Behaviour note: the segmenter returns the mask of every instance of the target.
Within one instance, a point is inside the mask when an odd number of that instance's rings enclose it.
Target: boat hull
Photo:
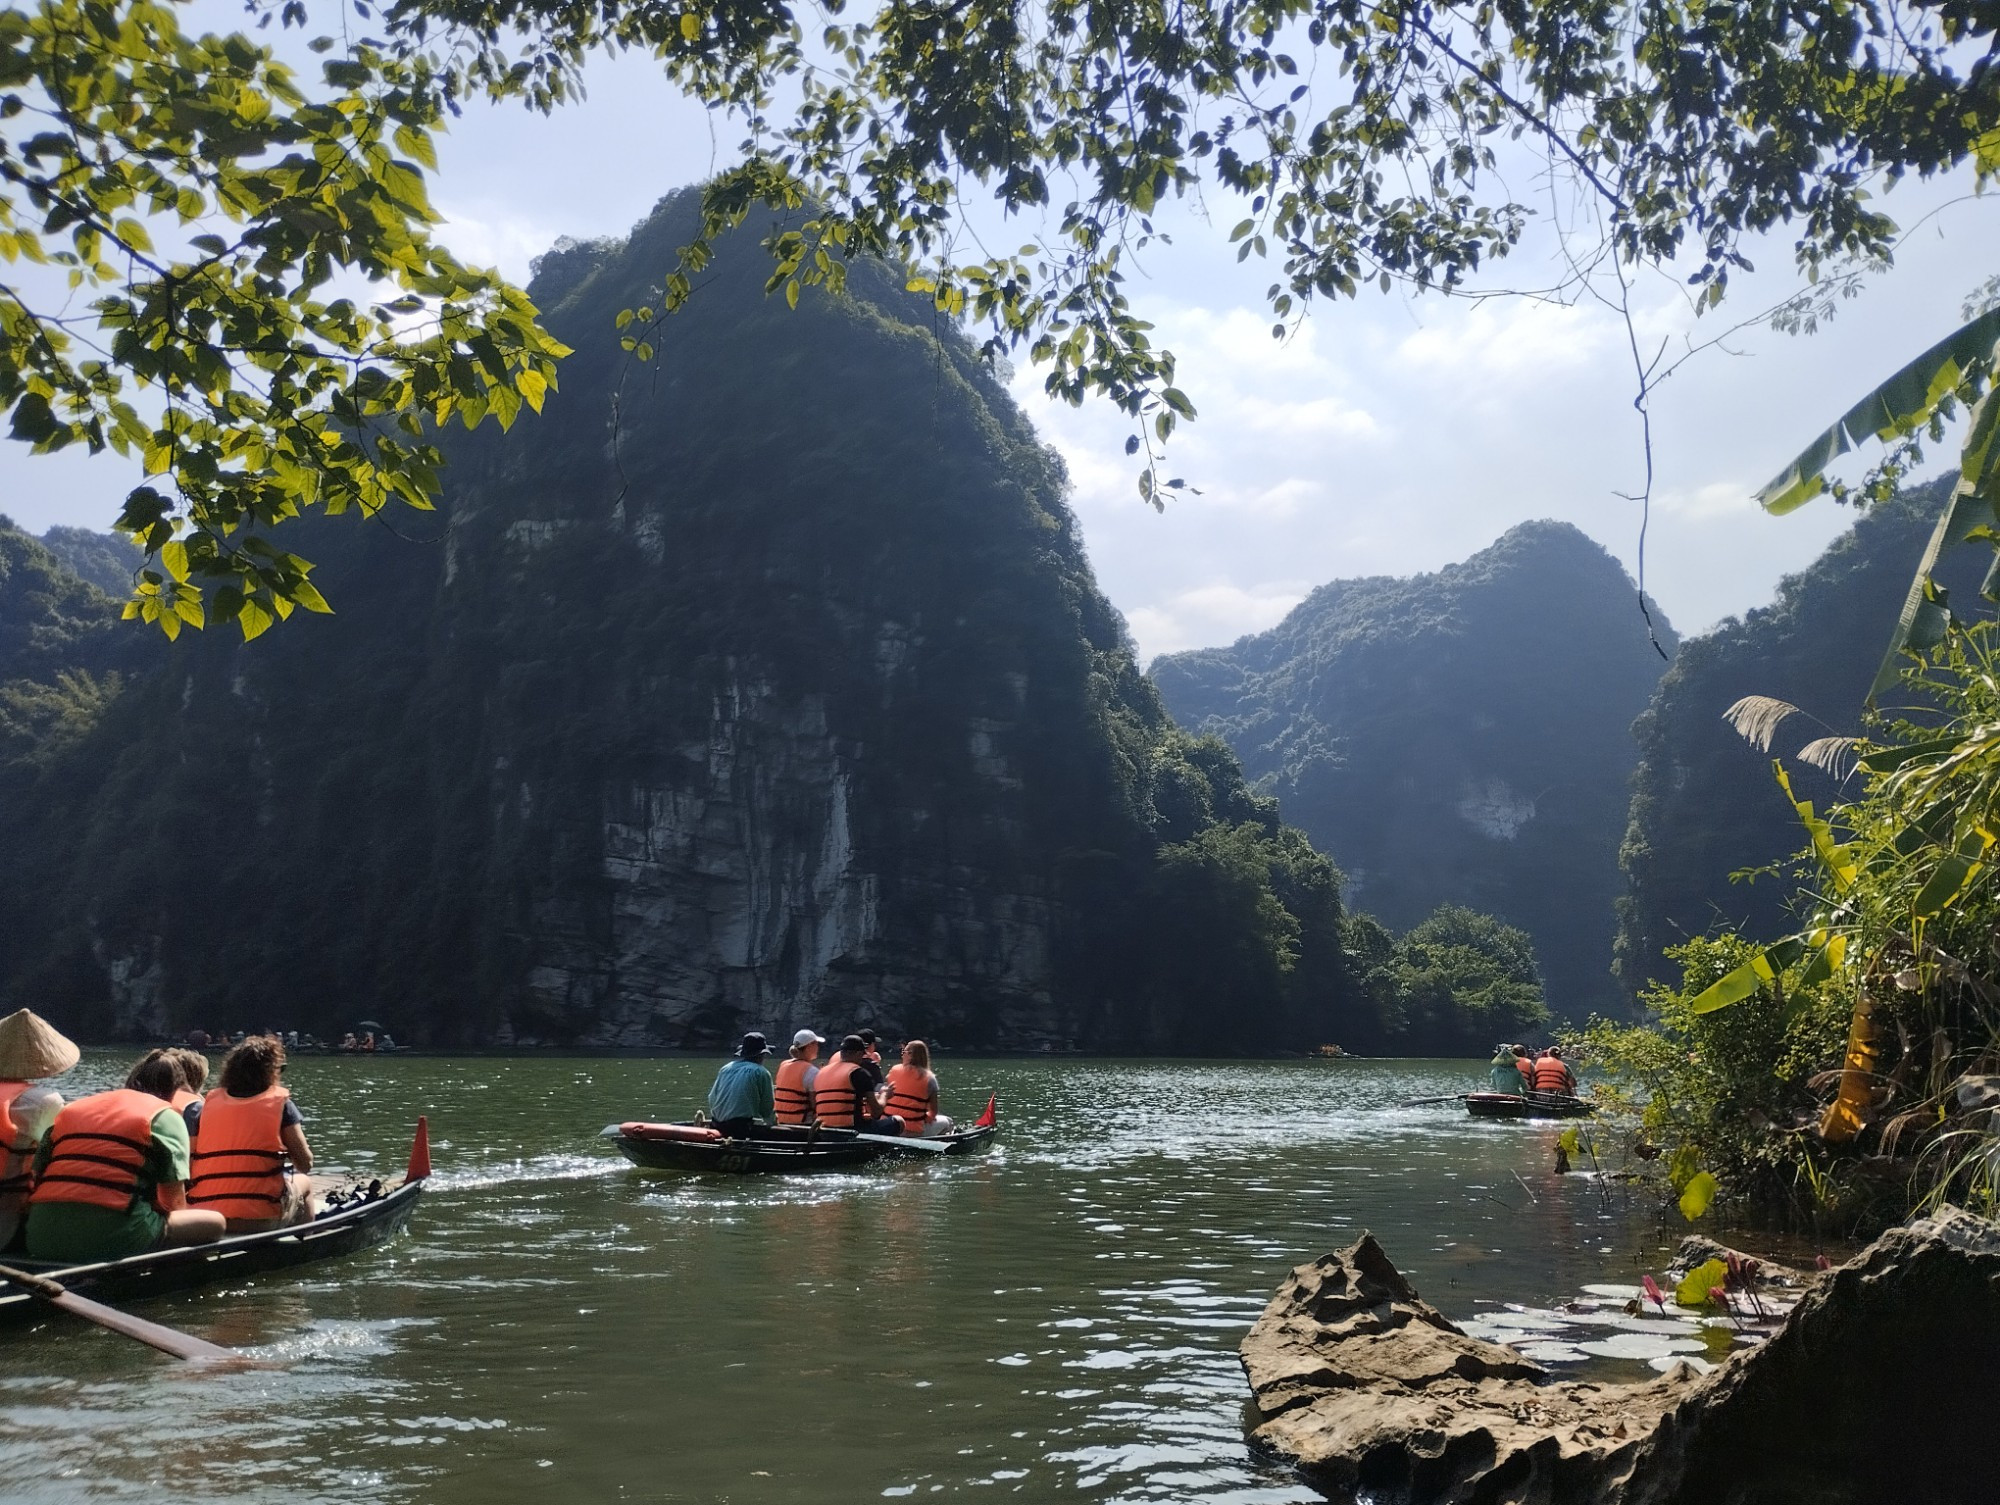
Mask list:
[[[424,1186],[421,1180],[408,1182],[372,1200],[336,1209],[309,1223],[227,1238],[212,1244],[164,1248],[110,1262],[76,1266],[14,1258],[9,1264],[56,1279],[76,1294],[115,1305],[340,1258],[380,1244],[407,1226]],[[48,1314],[47,1303],[18,1290],[0,1290],[0,1323],[20,1322]]]
[[[816,1134],[806,1130],[760,1129],[748,1137],[705,1142],[680,1138],[657,1138],[621,1133],[614,1140],[619,1152],[643,1170],[735,1174],[814,1174],[849,1169],[879,1161],[932,1158],[941,1152],[918,1149],[915,1144],[942,1145],[943,1156],[966,1156],[988,1149],[998,1130],[989,1126],[919,1140],[906,1147],[884,1139],[862,1138],[843,1130],[823,1130]]]
[[[1503,1119],[1551,1119],[1589,1116],[1594,1111],[1588,1103],[1569,1095],[1549,1093],[1511,1094],[1484,1092],[1465,1094],[1464,1101],[1468,1112],[1475,1117]]]

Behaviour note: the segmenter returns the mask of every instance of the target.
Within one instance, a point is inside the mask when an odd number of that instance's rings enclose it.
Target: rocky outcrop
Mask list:
[[[1305,1476],[1333,1500],[1369,1499],[1375,1505],[1662,1505],[1969,1505],[1994,1499],[1988,1435],[1995,1368],[2000,1362],[2000,1234],[1991,1223],[1949,1208],[1937,1217],[1894,1230],[1812,1287],[1776,1335],[1700,1378],[1684,1366],[1643,1384],[1560,1382],[1510,1348],[1469,1338],[1418,1297],[1371,1238],[1294,1271],[1241,1346],[1253,1394],[1252,1440],[1295,1460]]]
[[[1297,1461],[1304,1475],[1333,1500],[1363,1497],[1382,1505],[1468,1505],[1473,1502],[1597,1501],[1599,1481],[1624,1475],[1634,1453],[1668,1407],[1697,1383],[1693,1370],[1683,1367],[1642,1385],[1551,1382],[1549,1371],[1506,1346],[1469,1337],[1418,1296],[1371,1237],[1293,1271],[1240,1347],[1256,1412],[1252,1440]]]

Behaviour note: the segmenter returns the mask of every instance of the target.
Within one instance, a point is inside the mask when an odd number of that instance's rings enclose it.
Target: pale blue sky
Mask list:
[[[1616,493],[1637,491],[1644,471],[1623,322],[1608,308],[1373,294],[1319,307],[1297,337],[1274,344],[1259,296],[1274,272],[1256,260],[1239,267],[1223,237],[1236,216],[1218,206],[1213,228],[1185,208],[1169,218],[1177,244],[1149,252],[1131,294],[1181,360],[1179,380],[1202,414],[1173,444],[1169,469],[1203,490],[1156,514],[1137,497],[1123,417],[1104,405],[1074,411],[1041,398],[1039,372],[1022,364],[1015,388],[1042,431],[1067,457],[1092,559],[1107,593],[1127,615],[1144,654],[1223,642],[1272,624],[1312,586],[1335,577],[1430,570],[1477,550],[1517,521],[1544,516],[1571,520],[1633,568],[1640,512]],[[1845,522],[1827,502],[1783,520],[1762,516],[1749,494],[1866,388],[1952,328],[1964,295],[1994,269],[1999,244],[1990,201],[1945,206],[1905,243],[1896,268],[1811,338],[1753,332],[1689,361],[1654,397],[1655,497],[1648,551],[1648,586],[1684,632],[1766,601],[1779,575],[1804,566]],[[630,58],[592,65],[588,101],[547,116],[475,105],[444,140],[433,192],[459,253],[525,278],[529,259],[559,236],[622,235],[662,195],[727,161],[739,132],[679,98],[645,60]],[[56,522],[106,526],[132,477],[115,458],[37,457],[0,443],[0,508],[36,532]],[[1719,317],[1694,321],[1680,286],[1656,276],[1636,284],[1634,306],[1647,349],[1713,333]],[[1738,279],[1719,322],[1731,322],[1789,290],[1789,245],[1759,248],[1760,277]],[[1497,268],[1491,286],[1525,286],[1553,279],[1553,244],[1545,237]],[[1949,198],[1952,189],[1921,185],[1891,194],[1885,206],[1907,225]],[[233,25],[233,7],[207,5],[210,25]]]

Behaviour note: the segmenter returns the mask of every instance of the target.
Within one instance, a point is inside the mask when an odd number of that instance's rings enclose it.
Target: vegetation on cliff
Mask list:
[[[1745,695],[1770,695],[1797,705],[1831,731],[1858,731],[1868,690],[1930,528],[1951,484],[1943,481],[1907,491],[1868,510],[1805,571],[1781,581],[1773,604],[1725,621],[1709,632],[1684,642],[1632,731],[1639,747],[1627,827],[1619,856],[1628,886],[1619,904],[1617,967],[1629,991],[1679,976],[1666,950],[1695,937],[1725,930],[1765,939],[1788,928],[1796,890],[1770,867],[1798,843],[1796,815],[1769,776],[1769,763],[1731,729],[1724,712]],[[1975,600],[1984,565],[1962,554],[1946,559],[1938,575],[1954,601]],[[1801,764],[1790,771],[1799,795],[1825,805],[1841,788],[1825,770]],[[1732,874],[1761,872],[1755,881],[1732,881]]]
[[[723,269],[644,366],[588,332],[606,326],[692,224],[693,196],[678,195],[622,245],[564,245],[541,262],[533,293],[579,346],[540,425],[456,441],[446,509],[417,540],[307,519],[299,534],[347,605],[248,648],[210,633],[160,645],[48,768],[3,888],[18,942],[0,985],[85,1029],[287,1022],[325,1029],[371,1015],[408,1040],[527,1038],[705,1045],[749,1024],[867,1020],[963,1045],[1056,1042],[1128,1049],[1258,1051],[1345,1039],[1364,1004],[1345,963],[1338,873],[1247,786],[1226,747],[1178,732],[1135,663],[1120,620],[1096,589],[1065,502],[1063,470],[968,347],[885,268],[858,267],[844,298],[766,299],[751,268]]]
[[[1239,753],[1247,773],[1349,878],[1349,902],[1398,930],[1416,926],[1442,904],[1487,911],[1530,935],[1555,1010],[1576,1017],[1615,1004],[1609,973],[1620,832],[1624,830],[1633,753],[1628,730],[1665,667],[1649,643],[1631,579],[1600,547],[1567,524],[1521,524],[1474,557],[1428,576],[1338,581],[1318,588],[1277,627],[1224,647],[1163,657],[1151,669],[1169,709],[1189,729],[1221,736]]]

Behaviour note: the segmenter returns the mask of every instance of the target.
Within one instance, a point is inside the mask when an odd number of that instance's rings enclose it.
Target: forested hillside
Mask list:
[[[1532,936],[1554,1010],[1578,1018],[1618,999],[1610,968],[1619,874],[1617,860],[1635,754],[1628,731],[1665,666],[1648,641],[1633,582],[1603,549],[1566,523],[1536,522],[1515,527],[1482,553],[1430,575],[1336,581],[1317,589],[1277,627],[1229,646],[1161,658],[1151,671],[1171,712],[1190,731],[1218,734],[1240,755],[1246,772],[1348,877],[1348,902],[1400,930],[1415,926],[1440,905],[1463,905],[1498,916]],[[1652,615],[1669,650],[1673,635],[1656,605]]]
[[[1772,939],[1784,930],[1795,886],[1772,874],[1751,882],[1731,882],[1730,874],[1765,869],[1804,845],[1804,833],[1771,774],[1771,758],[1750,747],[1723,719],[1724,710],[1745,695],[1770,695],[1798,706],[1823,725],[1794,720],[1785,732],[1800,744],[1826,732],[1860,733],[1863,703],[1950,482],[1919,487],[1863,514],[1810,568],[1781,582],[1775,601],[1685,643],[1634,730],[1640,755],[1621,860],[1630,888],[1621,906],[1618,949],[1619,974],[1630,988],[1678,975],[1662,948],[1722,928]],[[1975,600],[1985,566],[1971,549],[1947,553],[1936,576],[1956,599]],[[1788,769],[1797,795],[1824,810],[1838,790],[1833,778],[1796,762]]]
[[[1337,873],[1244,785],[1232,754],[1174,729],[1084,561],[1059,464],[974,355],[884,268],[857,267],[844,302],[808,290],[797,311],[763,295],[757,256],[726,257],[642,365],[621,354],[611,327],[692,234],[693,201],[673,197],[624,244],[565,245],[540,262],[533,294],[574,354],[541,419],[453,441],[441,512],[297,524],[335,616],[299,616],[249,646],[222,629],[142,642],[142,672],[78,689],[60,670],[88,667],[75,639],[8,675],[71,685],[70,735],[33,742],[0,886],[10,938],[0,989],[85,1033],[278,1024],[328,1030],[369,1016],[408,1040],[714,1045],[740,1029],[867,1024],[973,1045],[1247,1052],[1351,1038],[1367,1002],[1346,972]],[[61,589],[6,587],[5,621],[102,621],[112,603],[62,570]]]

